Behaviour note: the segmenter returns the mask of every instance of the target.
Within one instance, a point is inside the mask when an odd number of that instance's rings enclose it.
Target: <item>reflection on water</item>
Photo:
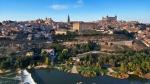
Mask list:
[[[106,76],[99,76],[95,78],[86,78],[81,75],[76,74],[72,74],[59,71],[55,69],[42,69],[36,70],[32,69],[28,71],[32,74],[33,79],[39,84],[51,84],[49,83],[54,84],[76,84],[80,82],[82,82],[84,84],[150,84],[150,80],[140,78],[136,76],[131,76],[127,79],[122,80],[110,77],[105,75]]]

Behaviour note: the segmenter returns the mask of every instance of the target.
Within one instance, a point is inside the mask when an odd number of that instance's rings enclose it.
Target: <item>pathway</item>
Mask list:
[[[115,73],[115,71],[111,68],[106,68],[108,69],[110,73]]]
[[[96,54],[101,53],[99,54],[103,54],[114,55],[119,55],[121,54],[110,53],[106,52],[108,53],[100,51],[88,51],[90,52],[80,53],[82,54],[78,54],[75,56],[82,58],[83,56],[83,55],[91,53]]]
[[[71,73],[73,73],[77,74],[78,72],[76,66],[74,65],[71,71]]]

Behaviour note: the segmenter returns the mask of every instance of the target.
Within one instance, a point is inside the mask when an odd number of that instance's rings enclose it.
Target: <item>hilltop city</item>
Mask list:
[[[9,20],[0,22],[0,52],[1,60],[0,65],[1,73],[8,72],[6,71],[14,69],[31,68],[39,68],[54,67],[66,72],[72,73],[76,73],[81,74],[86,77],[94,77],[98,74],[107,74],[114,77],[123,79],[128,77],[128,74],[134,74],[140,76],[138,77],[147,78],[147,73],[150,72],[150,66],[149,68],[150,63],[148,61],[150,57],[147,56],[150,54],[149,48],[150,50],[150,24],[139,23],[138,21],[126,21],[118,20],[116,15],[113,17],[108,16],[103,17],[99,20],[91,22],[77,21],[72,21],[70,16],[66,17],[66,22],[57,22],[50,18],[41,19],[25,21],[13,21]],[[107,68],[108,66],[111,67],[106,70],[103,68]],[[59,66],[56,67],[57,63]],[[89,72],[85,72],[89,70]]]
[[[14,40],[18,39],[19,36],[21,40],[23,40],[34,41],[39,39],[40,38],[45,38],[48,40],[45,42],[49,42],[51,43],[56,39],[51,37],[53,37],[53,35],[58,35],[58,34],[62,35],[67,35],[68,32],[75,32],[78,34],[83,34],[87,32],[87,35],[88,34],[92,32],[98,34],[107,34],[113,37],[109,38],[104,37],[100,39],[97,38],[99,37],[92,38],[94,39],[89,39],[83,38],[85,39],[79,38],[76,40],[78,41],[65,41],[59,42],[66,45],[71,44],[78,42],[79,44],[82,43],[87,43],[88,41],[89,40],[93,41],[99,45],[104,45],[101,42],[107,43],[106,42],[110,44],[110,43],[114,44],[114,45],[118,43],[119,45],[119,42],[125,45],[132,46],[133,46],[133,40],[137,39],[136,40],[141,42],[147,46],[148,48],[150,45],[150,25],[146,24],[140,23],[137,21],[130,21],[128,22],[120,20],[120,21],[117,20],[117,16],[111,17],[108,16],[108,14],[105,18],[103,17],[102,16],[102,20],[99,20],[91,22],[76,21],[72,21],[71,22],[69,14],[68,17],[67,22],[56,22],[54,21],[50,18],[45,18],[45,20],[41,19],[26,21],[12,21],[10,20],[1,22],[0,25],[0,37],[3,38],[8,38],[12,40]],[[134,38],[130,37],[129,37],[125,39],[121,39],[120,41],[114,37],[116,33],[121,33],[124,29],[126,32],[134,34]],[[23,35],[25,34],[27,36],[21,37],[20,34]],[[134,46],[134,49],[141,49],[136,47],[138,46]],[[86,31],[86,32],[82,32],[82,31]],[[25,42],[21,43],[22,44]],[[91,32],[88,32],[89,31]],[[119,41],[116,41],[117,40]]]

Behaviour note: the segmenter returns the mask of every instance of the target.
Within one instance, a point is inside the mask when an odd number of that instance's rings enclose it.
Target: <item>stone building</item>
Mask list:
[[[34,52],[28,52],[27,51],[26,56],[33,56],[34,54]]]
[[[115,14],[115,17],[109,17],[107,14],[106,18],[102,17],[102,21],[113,22],[113,21],[117,21],[117,16]]]
[[[114,45],[124,45],[129,46],[129,47],[133,45],[133,41],[121,41],[117,42],[108,42],[108,44],[109,46]]]
[[[55,33],[55,35],[59,35],[57,34],[63,35],[61,34],[67,35],[67,31],[65,30],[56,30]]]
[[[48,24],[52,25],[53,21],[51,18],[45,18],[45,24]]]
[[[78,31],[83,30],[90,30],[98,28],[98,24],[97,23],[89,22],[75,22],[77,23],[73,23],[73,30],[80,30]]]

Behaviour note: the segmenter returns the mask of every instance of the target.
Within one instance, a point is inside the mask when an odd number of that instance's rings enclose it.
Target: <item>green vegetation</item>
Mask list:
[[[132,37],[130,38],[134,37],[134,33],[132,32],[130,33],[126,30],[121,30],[119,31],[115,31],[112,33],[117,34],[123,34],[128,37]]]
[[[12,40],[8,38],[0,38],[0,46],[6,46],[10,44]]]
[[[53,37],[55,42],[50,45],[43,42],[35,43],[37,42],[27,42],[27,44],[29,44],[33,47],[28,48],[28,46],[26,47],[21,46],[17,47],[18,51],[20,50],[24,52],[29,51],[34,52],[34,56],[30,57],[28,56],[20,55],[16,56],[16,54],[15,50],[9,54],[12,57],[8,57],[6,54],[7,57],[1,56],[0,59],[0,69],[3,70],[12,69],[16,69],[21,68],[19,69],[25,68],[29,66],[43,65],[47,65],[51,67],[54,67],[56,62],[63,64],[62,66],[58,66],[61,71],[69,72],[70,71],[72,67],[71,63],[74,63],[78,68],[78,69],[83,76],[88,77],[94,77],[100,74],[105,73],[105,74],[109,71],[106,69],[108,66],[113,68],[114,70],[115,71],[122,74],[126,74],[128,71],[132,72],[137,75],[141,76],[145,74],[150,72],[150,50],[146,50],[134,51],[128,47],[125,47],[124,50],[118,50],[114,52],[116,53],[120,53],[120,55],[116,55],[100,54],[101,55],[87,54],[83,56],[82,56],[79,62],[74,62],[72,58],[73,57],[74,57],[78,54],[82,54],[82,53],[91,51],[95,50],[99,50],[99,47],[93,42],[89,40],[87,44],[80,44],[64,45],[58,44],[66,41],[70,41],[79,40],[76,38],[76,39],[74,38],[80,36],[82,37],[99,35],[96,31],[92,31],[91,34],[84,34],[84,32],[86,32],[90,33],[90,31],[84,31],[80,32],[70,32],[69,31],[67,35],[56,35]],[[57,58],[56,56],[55,62],[50,61],[49,55],[50,54],[45,52],[41,53],[42,48],[54,49],[56,53]],[[5,38],[1,38],[0,41],[0,46],[2,46],[1,52],[6,51],[5,45],[6,46],[11,45],[10,43],[16,42],[10,39]],[[126,38],[127,37],[133,37],[134,33],[130,33],[125,30],[121,31],[116,31],[113,33],[118,34],[124,34]],[[20,44],[19,41],[15,40],[17,41],[16,43]],[[20,37],[17,38],[23,38],[19,34]],[[107,36],[111,38],[111,36],[107,35],[105,36]],[[45,38],[41,38],[41,40],[43,39]],[[12,32],[15,33],[17,32]],[[99,39],[101,38],[96,38]]]
[[[96,69],[98,68],[90,67],[81,67],[77,69],[82,72],[83,71],[93,71],[97,73],[97,74],[104,73],[106,74],[108,71],[106,68]]]
[[[122,55],[102,55],[96,56],[93,54],[87,54],[82,58],[80,62],[77,62],[74,64],[80,67],[82,67],[78,69],[82,71],[94,71],[96,72],[101,71],[101,67],[107,67],[108,65],[113,68],[115,69],[113,70],[119,73],[126,74],[127,74],[128,70],[129,72],[133,72],[136,76],[137,75],[141,76],[150,72],[150,61],[149,63],[150,57],[150,50],[142,50],[140,51],[136,51],[138,52],[133,51],[129,51],[123,52],[126,54]],[[87,68],[88,67],[90,68]]]
[[[119,72],[120,68],[119,70],[119,67],[115,67],[112,69],[116,72]]]
[[[92,71],[82,71],[81,74],[85,77],[96,77],[97,76],[96,72]]]
[[[61,71],[68,72],[70,72],[72,68],[72,66],[68,63],[70,62],[66,61],[65,65],[63,65],[61,64],[54,67]]]
[[[62,34],[62,35],[59,34],[54,36],[53,39],[54,37],[54,41],[52,42],[57,43],[67,41],[71,41],[77,36],[78,36],[75,32],[71,32],[67,31],[67,35]],[[59,39],[59,40],[58,41],[58,39]]]

